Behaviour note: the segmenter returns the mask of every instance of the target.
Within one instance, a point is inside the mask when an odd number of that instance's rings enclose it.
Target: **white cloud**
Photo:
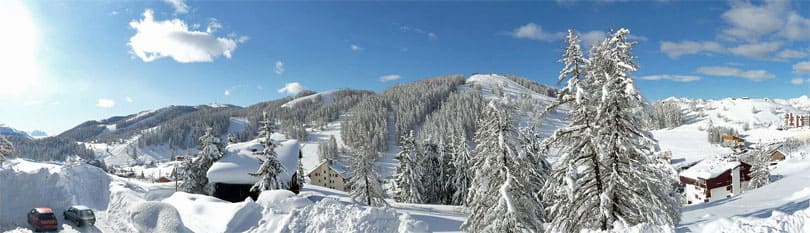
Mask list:
[[[438,36],[433,32],[429,32],[420,28],[415,27],[407,25],[402,25],[404,26],[400,26],[400,30],[404,32],[412,32],[414,33],[426,35],[428,38],[428,39],[433,40],[438,39]]]
[[[184,1],[185,0],[165,0],[163,1],[171,5],[175,10],[175,14],[184,14],[188,13],[189,7]]]
[[[115,101],[111,99],[103,98],[99,98],[97,101],[97,102],[96,106],[102,108],[110,108],[115,106]]]
[[[640,77],[640,79],[645,80],[669,80],[677,82],[688,82],[697,81],[701,79],[702,78],[698,76],[684,75],[649,75],[651,76],[646,76]]]
[[[745,57],[764,60],[770,59],[770,53],[777,51],[781,47],[781,43],[777,42],[766,42],[762,43],[753,43],[745,44],[729,49],[729,51],[733,54]]]
[[[801,16],[794,12],[793,12],[787,17],[787,22],[781,34],[785,37],[791,40],[810,40],[810,19]]]
[[[396,74],[391,74],[387,75],[384,75],[379,77],[379,79],[381,82],[385,82],[397,80],[401,78],[401,76]]]
[[[435,33],[431,32],[427,33],[428,38],[432,40],[438,39],[438,37]]]
[[[607,36],[607,32],[596,30],[591,31],[584,33],[580,33],[579,37],[582,41],[586,47],[586,49],[598,44],[602,42]],[[647,37],[641,36],[632,35],[628,35],[627,39],[638,41],[647,41],[648,39]]]
[[[586,50],[591,47],[598,44],[599,43],[605,39],[607,35],[608,34],[602,31],[589,31],[591,32],[584,33],[580,35],[580,38],[586,47],[585,48]]]
[[[351,44],[350,47],[351,50],[354,51],[359,51],[363,50],[363,48],[356,44]]]
[[[520,39],[527,39],[545,41],[549,42],[557,40],[564,38],[564,34],[561,32],[552,33],[554,32],[544,32],[541,25],[538,25],[534,23],[529,23],[513,30],[510,34],[512,37]]]
[[[711,41],[684,41],[678,42],[662,41],[660,44],[660,51],[672,58],[676,58],[683,55],[703,53],[721,53],[725,51],[725,48],[719,43]]]
[[[791,79],[790,83],[794,85],[801,85],[805,83],[810,83],[810,79],[806,80],[802,78],[795,78]]]
[[[785,1],[772,0],[760,5],[756,5],[749,2],[737,1],[731,3],[731,9],[723,13],[721,17],[730,27],[722,30],[722,37],[733,40],[756,41],[763,37],[778,36],[791,40],[810,40],[810,19],[805,18],[794,11],[791,7],[791,2]]]
[[[719,66],[714,66],[712,67],[699,67],[697,71],[702,74],[714,76],[737,77],[747,79],[754,81],[760,81],[775,78],[775,75],[765,70],[741,70],[736,68]]]
[[[803,74],[810,74],[810,61],[803,61],[805,62],[800,62],[795,64],[792,66],[793,70],[794,73]]]
[[[293,82],[291,83],[287,83],[283,88],[279,89],[278,88],[278,93],[295,94],[297,94],[302,91],[306,88],[299,83],[297,82]]]
[[[803,58],[809,56],[810,56],[807,52],[789,49],[785,49],[785,50],[780,51],[777,55],[778,58],[783,59],[790,59]]]
[[[214,33],[215,32],[223,27],[221,23],[220,24],[216,18],[210,18],[208,26],[206,28],[206,32],[210,34]],[[234,35],[236,34],[232,32]]]
[[[129,103],[133,103],[134,101],[135,100],[131,97],[127,96],[126,98],[125,96],[125,101]]]
[[[278,60],[275,64],[274,72],[279,75],[283,74],[285,70],[284,65],[284,63],[282,61]]]
[[[232,52],[236,49],[238,42],[232,38],[216,37],[210,32],[197,31],[189,30],[188,25],[181,20],[177,19],[162,21],[155,21],[153,11],[149,9],[144,11],[142,20],[136,21],[130,21],[130,27],[136,30],[136,34],[130,38],[128,45],[131,47],[131,52],[141,59],[145,62],[150,62],[163,57],[170,57],[176,61],[181,63],[200,62],[210,62],[216,57],[222,55],[230,59]],[[209,30],[215,30],[216,26],[209,25]]]
[[[230,96],[231,93],[230,90],[225,90],[224,92],[224,96]]]

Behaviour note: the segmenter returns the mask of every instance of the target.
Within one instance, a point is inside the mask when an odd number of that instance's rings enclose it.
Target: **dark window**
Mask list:
[[[44,220],[51,220],[55,219],[55,216],[52,214],[41,214],[39,217],[39,219]]]

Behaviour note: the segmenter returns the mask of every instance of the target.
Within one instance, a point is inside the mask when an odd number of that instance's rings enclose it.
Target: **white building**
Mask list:
[[[349,191],[350,186],[348,184],[350,177],[349,173],[344,169],[345,167],[338,161],[331,160],[327,160],[320,163],[316,168],[309,172],[307,176],[310,178],[310,184],[329,188],[342,191]]]
[[[750,171],[750,165],[740,161],[736,158],[722,157],[711,158],[701,161],[688,169],[680,173],[680,181],[684,186],[684,197],[688,204],[692,204],[705,203],[730,197],[741,193],[747,190],[749,180],[751,179],[749,175]]]

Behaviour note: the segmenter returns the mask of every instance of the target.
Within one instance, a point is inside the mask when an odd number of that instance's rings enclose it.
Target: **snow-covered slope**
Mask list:
[[[784,113],[808,114],[801,105],[806,103],[807,97],[785,100],[761,98],[763,99],[729,98],[718,100],[695,100],[671,97],[662,101],[674,103],[681,107],[684,117],[684,125],[671,129],[652,130],[652,132],[662,150],[672,152],[672,161],[676,166],[687,165],[716,155],[733,153],[731,150],[708,142],[706,128],[719,126],[735,128],[748,143],[766,143],[783,141],[788,138],[810,138],[810,129],[800,129],[778,130],[784,123]]]
[[[289,108],[295,106],[296,104],[308,101],[314,102],[321,101],[318,103],[326,104],[330,103],[333,101],[332,96],[332,94],[340,90],[335,89],[337,90],[331,90],[325,91],[310,95],[294,99],[282,105],[281,107],[285,107]]]
[[[516,114],[519,118],[518,124],[521,126],[540,123],[540,130],[541,136],[546,137],[550,135],[554,130],[567,124],[567,118],[566,114],[568,109],[565,105],[554,111],[546,114],[544,118],[540,119],[541,115],[549,104],[553,103],[556,99],[533,91],[517,83],[502,75],[494,74],[476,74],[468,78],[466,84],[463,88],[469,88],[480,87],[482,96],[488,100],[507,98],[518,103],[518,110]]]

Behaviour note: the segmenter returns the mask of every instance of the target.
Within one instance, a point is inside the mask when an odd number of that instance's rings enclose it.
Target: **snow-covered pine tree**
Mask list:
[[[546,160],[545,154],[542,150],[541,140],[537,129],[533,127],[527,127],[519,130],[520,142],[521,149],[516,163],[519,167],[516,171],[518,177],[522,179],[529,194],[533,195],[534,200],[538,205],[542,205],[544,200],[542,193],[545,184],[551,172],[552,168],[551,164]],[[545,217],[545,211],[543,207],[538,208],[530,209],[537,212],[533,216]],[[528,204],[534,204],[532,201]]]
[[[593,128],[592,117],[594,115],[592,85],[589,80],[585,79],[589,61],[583,57],[579,39],[573,30],[569,30],[567,38],[568,46],[560,61],[564,66],[559,75],[559,82],[565,81],[566,85],[560,90],[556,103],[549,106],[546,112],[563,104],[568,103],[570,107],[568,114],[569,124],[557,130],[548,138],[543,141],[542,145],[546,151],[554,145],[560,157],[543,189],[543,195],[551,231],[568,232],[577,232],[583,228],[591,228],[591,226],[578,226],[580,222],[591,218],[599,203],[599,194],[603,188],[598,176],[600,169],[595,143],[591,137]]]
[[[437,195],[437,203],[448,205],[451,203],[453,194],[455,191],[455,187],[452,183],[453,177],[456,169],[453,163],[453,154],[452,145],[442,137],[439,141],[438,148],[438,170],[439,174],[434,181],[434,185],[436,185]]]
[[[679,201],[673,198],[672,182],[676,178],[674,168],[653,156],[657,145],[648,133],[640,128],[642,124],[637,112],[643,101],[629,74],[637,69],[631,54],[634,43],[625,41],[630,30],[620,29],[591,50],[586,63],[586,78],[578,80],[577,92],[569,92],[565,95],[576,93],[575,97],[560,97],[560,99],[576,99],[569,113],[570,122],[568,126],[559,129],[543,143],[546,148],[557,143],[561,156],[560,161],[544,189],[545,197],[555,200],[549,203],[547,211],[551,219],[551,231],[576,232],[582,229],[611,229],[617,221],[629,225],[634,225],[645,222],[660,225],[672,225],[679,221]],[[579,79],[564,69],[560,79]],[[569,44],[575,41],[569,33]]]
[[[754,189],[759,188],[766,185],[770,183],[770,171],[769,167],[770,163],[770,157],[767,152],[771,150],[769,147],[764,150],[757,150],[752,152],[743,162],[748,163],[751,167],[750,175],[751,179],[748,184],[748,189]]]
[[[467,205],[466,199],[471,183],[472,178],[474,175],[473,171],[475,170],[472,166],[473,159],[472,159],[466,139],[465,130],[462,128],[457,128],[452,136],[453,156],[453,160],[452,162],[456,172],[452,175],[452,179],[450,183],[454,188],[451,204],[454,205]]]
[[[187,163],[184,181],[181,186],[182,190],[189,193],[204,194],[208,193],[206,189],[208,185],[207,171],[212,166],[214,162],[220,159],[223,154],[223,146],[220,138],[216,137],[213,132],[213,129],[209,127],[200,139],[200,151],[197,156]]]
[[[439,162],[439,152],[440,148],[438,144],[433,143],[432,138],[427,138],[420,147],[421,151],[419,161],[419,166],[422,172],[421,184],[423,193],[421,194],[425,203],[439,203],[440,199],[441,186],[440,186],[439,182],[441,174]]]
[[[350,194],[354,201],[359,203],[363,203],[369,206],[387,206],[388,204],[384,199],[382,186],[378,169],[375,162],[377,157],[376,152],[361,145],[354,149],[354,154],[350,160],[350,167],[352,170],[352,176],[349,181],[351,189]]]
[[[273,130],[273,121],[269,119],[268,115],[265,111],[263,114],[263,120],[259,122],[261,124],[258,135],[259,141],[263,146],[263,150],[255,153],[262,158],[258,158],[260,165],[258,169],[255,173],[251,173],[249,175],[261,177],[251,188],[251,191],[259,191],[280,189],[284,188],[283,183],[277,176],[286,170],[279,160],[275,150],[278,145],[272,138]]]
[[[303,160],[302,162],[303,156],[302,152],[299,148],[298,165],[296,175],[298,186],[299,184],[302,188],[305,182],[305,175],[303,167]]]
[[[396,189],[394,193],[394,197],[398,202],[411,203],[424,203],[424,198],[422,197],[423,191],[421,180],[423,176],[419,161],[419,151],[416,144],[413,131],[410,131],[408,135],[402,136],[400,144],[401,150],[396,158],[399,162],[399,167],[397,167],[395,183]]]
[[[476,144],[474,154],[476,158],[474,166],[476,169],[468,197],[469,206],[471,215],[462,225],[463,230],[467,232],[543,232],[543,206],[529,190],[536,190],[540,187],[532,187],[525,177],[521,177],[521,169],[525,169],[526,164],[522,164],[519,160],[522,153],[518,133],[515,128],[512,113],[514,108],[507,104],[491,102],[482,114],[479,123],[479,128],[474,137]]]
[[[12,143],[4,136],[0,135],[0,166],[2,166],[2,164],[6,159],[7,157],[11,157],[14,152],[14,147]]]
[[[601,100],[597,108],[595,137],[597,141],[601,164],[608,169],[603,174],[606,186],[605,192],[601,196],[601,212],[608,224],[619,221],[632,225],[647,223],[658,225],[674,225],[680,221],[680,202],[672,199],[673,185],[676,181],[677,174],[671,166],[655,156],[658,145],[649,132],[641,129],[642,122],[635,110],[641,108],[644,103],[643,98],[635,86],[630,73],[638,70],[631,51],[636,43],[627,41],[630,30],[621,28],[600,45],[601,49],[596,49],[590,60],[593,77],[601,87],[597,95]]]

